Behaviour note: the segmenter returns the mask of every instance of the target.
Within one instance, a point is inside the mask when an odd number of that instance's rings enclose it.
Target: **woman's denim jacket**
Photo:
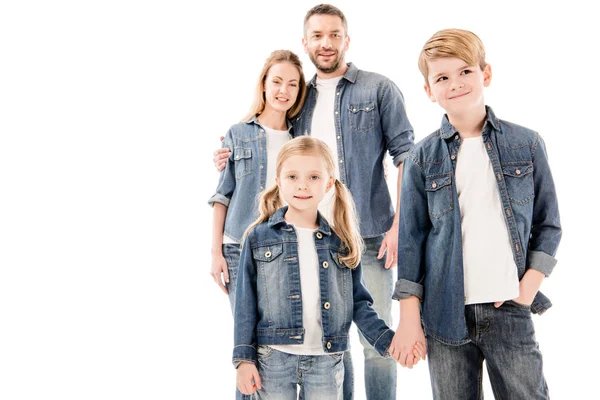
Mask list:
[[[302,318],[302,305],[297,235],[294,228],[283,219],[288,207],[282,207],[268,221],[253,228],[245,239],[240,258],[236,291],[233,363],[237,367],[241,361],[256,362],[258,345],[279,345],[302,344],[304,340],[304,330]],[[364,284],[360,265],[354,269],[350,269],[340,262],[341,241],[331,229],[326,220],[319,213],[318,220],[319,226],[313,235],[318,258],[322,325],[323,333],[322,342],[323,350],[327,353],[346,351],[349,347],[349,329],[353,321],[370,344],[382,355],[386,353],[394,334],[372,307],[373,299]]]
[[[398,279],[393,297],[397,300],[415,295],[421,300],[423,326],[426,334],[448,344],[460,345],[469,342],[464,312],[464,287],[461,218],[455,180],[455,172],[458,150],[462,141],[456,130],[444,116],[441,128],[420,142],[405,160],[401,195],[398,264]],[[521,126],[497,119],[491,108],[487,107],[487,116],[482,135],[496,178],[515,262],[520,280],[527,269],[533,268],[549,276],[556,263],[554,256],[561,237],[561,231],[556,193],[543,141],[537,133]],[[531,306],[532,312],[542,314],[552,303],[539,291]]]
[[[256,116],[246,122],[238,123],[230,128],[223,141],[222,147],[231,149],[231,154],[224,169],[220,175],[216,193],[207,201],[212,207],[216,201],[228,207],[224,229],[226,235],[240,242],[246,229],[258,216],[258,199],[261,192],[265,189],[267,170],[267,153],[266,134],[264,128],[260,125]],[[292,124],[288,122],[288,128]]]

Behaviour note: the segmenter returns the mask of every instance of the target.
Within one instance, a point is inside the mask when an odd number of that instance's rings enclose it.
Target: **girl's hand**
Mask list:
[[[255,364],[247,362],[242,362],[237,369],[237,375],[236,382],[238,390],[242,393],[246,395],[253,395],[256,391],[261,389],[261,381]]]
[[[212,258],[211,275],[217,284],[223,291],[227,295],[228,291],[224,283],[229,283],[229,277],[227,265],[226,261],[222,254],[220,255],[213,255]]]

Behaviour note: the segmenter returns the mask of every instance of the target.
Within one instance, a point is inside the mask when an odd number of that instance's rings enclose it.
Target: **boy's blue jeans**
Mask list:
[[[344,378],[343,353],[337,353],[321,355],[294,355],[278,351],[268,346],[258,346],[258,370],[261,380],[261,389],[254,394],[257,400],[265,399],[272,400],[297,400],[299,387],[301,400],[342,400],[342,383]]]
[[[509,300],[497,309],[492,303],[465,305],[465,313],[469,335],[471,342],[460,346],[447,345],[427,336],[428,360],[432,389],[434,399],[445,400],[474,400],[483,399],[482,383],[483,361],[485,360],[490,381],[495,399],[526,400],[548,399],[549,395],[542,369],[542,356],[535,338],[534,328],[529,307]]]

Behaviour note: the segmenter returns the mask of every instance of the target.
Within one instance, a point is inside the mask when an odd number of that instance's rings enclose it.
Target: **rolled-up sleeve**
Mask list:
[[[413,129],[410,123],[407,115],[403,96],[399,88],[390,80],[386,80],[381,89],[380,114],[382,129],[389,154],[393,158],[393,162],[396,167],[403,162],[410,151],[414,146],[414,138]]]
[[[526,269],[532,268],[550,276],[557,262],[555,256],[562,234],[556,193],[554,183],[548,161],[545,145],[539,134],[533,150],[533,159],[534,199],[532,225],[527,256]]]
[[[235,174],[234,153],[234,149],[231,130],[229,130],[226,135],[222,143],[222,148],[228,148],[232,151],[227,161],[225,168],[221,171],[216,191],[207,202],[212,207],[216,203],[220,203],[228,207],[236,185]]]
[[[424,175],[411,152],[404,163],[401,193],[399,233],[398,242],[398,278],[392,298],[398,300],[412,296],[416,296],[423,301],[424,258],[425,246],[431,227],[428,211],[428,204],[425,189],[425,180]]]

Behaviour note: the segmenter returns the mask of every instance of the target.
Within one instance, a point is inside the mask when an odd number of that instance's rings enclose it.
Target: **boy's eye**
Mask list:
[[[439,77],[436,81],[437,82],[439,82],[447,80],[447,77],[443,76]]]
[[[467,70],[463,70],[462,73],[463,75],[470,74],[472,71],[469,69],[465,69]]]

